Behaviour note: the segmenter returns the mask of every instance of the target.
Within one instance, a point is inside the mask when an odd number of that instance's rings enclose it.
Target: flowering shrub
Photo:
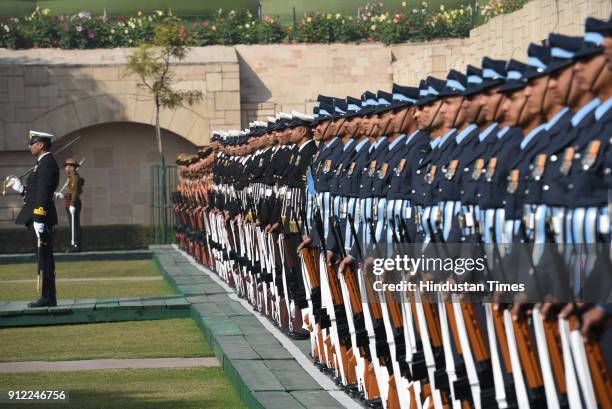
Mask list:
[[[496,16],[506,13],[510,13],[517,10],[521,8],[526,4],[528,0],[488,0],[486,4],[481,8],[480,13],[485,21]]]
[[[467,37],[472,26],[473,9],[469,6],[446,10],[443,5],[438,9],[430,8],[425,1],[418,7],[409,7],[403,1],[401,12],[393,13],[385,10],[382,3],[370,3],[360,8],[356,16],[327,13],[305,13],[302,19],[295,24],[283,25],[275,17],[265,16],[260,20],[247,11],[220,11],[210,19],[197,19],[181,20],[180,34],[190,46],[246,44],[263,44],[285,42],[325,43],[342,42],[379,41],[387,44],[409,41],[423,41],[436,38]],[[37,8],[31,15],[24,18],[5,18],[0,21],[0,48],[51,48],[78,49],[132,47],[140,43],[152,41],[155,29],[168,12],[157,11],[147,16],[140,12],[136,16],[109,18],[105,16],[93,16],[86,11],[72,16],[50,16],[49,10]],[[526,0],[490,0],[481,11],[479,20],[490,18],[500,13],[520,7]]]

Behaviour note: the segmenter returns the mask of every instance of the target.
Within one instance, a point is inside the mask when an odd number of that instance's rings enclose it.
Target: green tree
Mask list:
[[[134,49],[128,57],[126,67],[126,75],[135,74],[140,77],[139,87],[145,89],[153,98],[155,109],[155,131],[161,162],[161,172],[159,186],[159,200],[161,228],[161,243],[168,243],[168,181],[162,145],[160,122],[160,112],[162,108],[171,110],[183,105],[192,105],[201,100],[204,94],[199,90],[179,90],[174,87],[176,81],[171,68],[173,63],[184,60],[189,50],[189,34],[181,20],[169,15],[155,30],[155,34],[152,43],[144,42]]]
[[[135,74],[140,77],[139,87],[146,89],[153,99],[155,107],[155,116],[156,120],[155,129],[158,148],[163,164],[164,160],[161,137],[160,120],[160,112],[161,108],[172,109],[186,105],[190,106],[200,101],[203,97],[203,93],[199,90],[180,90],[174,89],[175,79],[171,68],[173,63],[184,60],[188,52],[189,35],[181,20],[175,17],[171,16],[166,18],[155,30],[155,35],[152,43],[144,42],[134,49],[128,57],[126,67],[126,75]]]

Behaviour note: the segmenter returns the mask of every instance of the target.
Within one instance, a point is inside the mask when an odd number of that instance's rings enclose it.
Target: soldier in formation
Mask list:
[[[312,116],[294,112],[251,123],[246,131],[214,132],[210,146],[177,159],[182,179],[173,197],[178,245],[214,271],[293,339],[310,339],[313,363],[371,408],[612,408],[612,385],[608,362],[612,262],[610,250],[610,218],[612,198],[612,22],[588,18],[583,38],[551,33],[544,45],[530,44],[527,61],[483,59],[480,67],[467,66],[464,73],[452,69],[444,79],[427,77],[414,87],[394,84],[391,91],[365,91],[360,98],[319,96]],[[426,264],[386,263],[407,258]],[[452,261],[450,269],[426,260]],[[434,292],[423,283],[439,284]],[[467,285],[481,285],[472,293]]]

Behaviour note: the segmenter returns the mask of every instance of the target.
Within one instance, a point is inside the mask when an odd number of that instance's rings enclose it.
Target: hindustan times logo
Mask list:
[[[393,258],[375,258],[373,261],[373,267],[372,272],[378,276],[389,270],[407,271],[411,275],[415,275],[420,272],[443,271],[447,273],[453,273],[457,275],[462,275],[466,273],[481,272],[485,270],[485,262],[484,258],[432,258],[422,256],[418,258],[410,257],[406,255],[397,255]]]

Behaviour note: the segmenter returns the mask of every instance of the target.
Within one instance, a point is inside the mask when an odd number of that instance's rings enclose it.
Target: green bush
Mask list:
[[[488,0],[487,4],[479,13],[478,19],[474,18],[472,7],[468,5],[452,9],[433,8],[423,1],[419,7],[410,7],[403,1],[401,11],[392,13],[384,9],[381,2],[368,4],[355,16],[317,12],[307,13],[294,24],[284,25],[276,18],[265,16],[260,20],[256,19],[250,11],[220,11],[210,19],[181,19],[181,36],[185,36],[190,46],[249,44],[262,44],[286,42],[322,43],[343,42],[381,41],[387,44],[411,41],[424,41],[437,38],[467,37],[474,21],[481,22],[503,12],[520,7],[527,0]],[[167,15],[161,10],[147,16],[140,12],[136,16],[122,17],[93,16],[86,11],[70,16],[51,16],[48,9],[36,9],[31,15],[24,18],[5,18],[0,21],[0,47],[17,49],[26,48],[48,48],[81,49],[129,47],[153,40],[155,28]]]
[[[82,236],[83,240],[82,247],[82,251],[100,251],[146,249],[152,243],[151,232],[151,227],[146,225],[101,225],[99,226],[83,226],[82,231]],[[35,251],[34,246],[29,237],[25,228],[12,228],[8,229],[0,229],[0,254],[30,253]],[[65,251],[70,243],[70,229],[66,226],[59,226],[54,229],[54,249],[56,252]]]

